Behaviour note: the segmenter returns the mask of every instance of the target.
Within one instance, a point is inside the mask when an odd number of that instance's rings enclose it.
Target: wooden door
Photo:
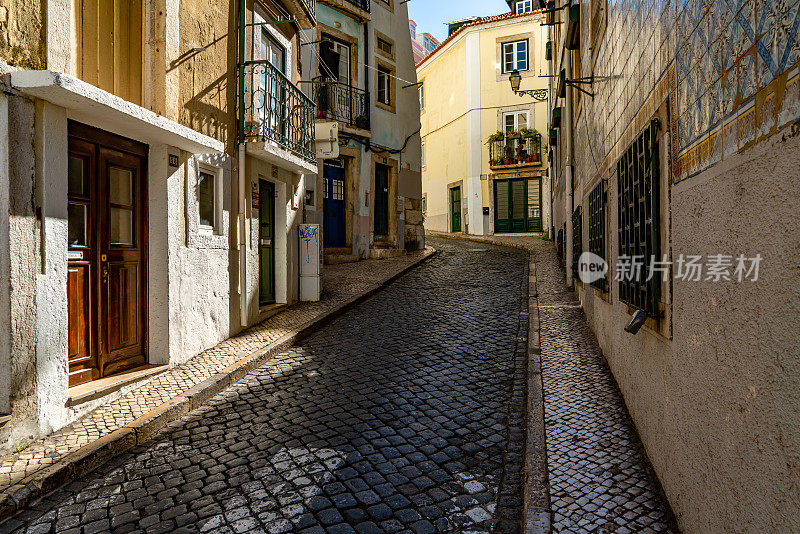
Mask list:
[[[455,187],[450,190],[451,220],[451,230],[454,234],[462,231],[461,188],[459,187]]]
[[[495,210],[495,233],[508,233],[512,232],[523,233],[528,231],[528,216],[527,179],[515,179],[511,180],[495,180],[494,184]]]
[[[374,236],[387,237],[389,232],[389,176],[390,168],[382,164],[376,164],[375,176],[374,203]]]
[[[260,305],[266,305],[274,303],[276,299],[275,290],[275,185],[271,182],[264,180],[259,180],[259,248],[260,270]]]
[[[147,364],[147,259],[146,146],[81,125],[70,123],[69,158],[68,248],[69,252],[67,287],[69,342],[69,383],[74,385],[138,367]]]
[[[341,167],[325,164],[323,171],[323,182],[324,192],[323,206],[324,214],[323,241],[325,247],[346,247],[345,185],[345,170]]]
[[[510,189],[511,195],[511,232],[522,233],[527,232],[527,181],[524,179],[512,180]]]

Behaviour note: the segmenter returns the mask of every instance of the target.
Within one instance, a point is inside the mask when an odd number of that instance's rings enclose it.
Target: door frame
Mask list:
[[[320,167],[320,174],[322,177],[322,191],[321,200],[322,204],[323,238],[327,233],[327,229],[324,228],[326,214],[325,205],[327,190],[327,184],[325,178],[325,167],[341,168],[343,172],[344,191],[343,208],[343,225],[344,241],[341,245],[331,247],[322,245],[325,250],[333,250],[342,249],[350,246],[352,239],[349,234],[352,227],[352,218],[350,214],[350,207],[352,204],[350,188],[349,169],[349,158],[341,157],[335,160],[330,160],[324,163]],[[339,161],[342,167],[331,165],[330,161]]]
[[[369,225],[370,245],[373,246],[376,244],[389,245],[395,248],[398,246],[397,230],[398,220],[398,212],[397,208],[398,200],[398,170],[399,162],[394,159],[372,153],[372,158],[369,192],[370,216]],[[376,164],[381,164],[389,167],[388,188],[389,189],[387,206],[388,216],[388,236],[378,236],[383,239],[377,239],[374,232],[375,210],[375,193],[374,189],[376,174]]]
[[[141,271],[140,320],[144,361],[145,366],[150,360],[149,297],[149,263],[150,259],[149,248],[149,201],[148,192],[149,146],[134,140],[72,120],[68,120],[67,129],[68,147],[70,138],[95,145],[98,149],[102,147],[140,158],[140,189],[141,193],[138,220],[141,239],[141,249],[140,265]],[[103,302],[100,277],[101,267],[99,243],[93,243],[94,255],[91,261],[90,270],[91,320],[90,329],[94,329],[91,334],[91,342],[96,354],[98,369],[98,378],[104,378],[103,368],[104,364],[100,348],[101,333],[100,322]],[[97,170],[100,158],[98,153],[92,158],[94,167],[92,171],[95,182],[91,186],[98,197]],[[93,206],[90,211],[96,217],[97,206]],[[100,198],[92,198],[92,204],[100,203]],[[111,373],[107,376],[112,376],[119,373]]]
[[[446,189],[446,208],[447,232],[451,232],[452,228],[452,214],[453,212],[451,204],[451,190],[457,187],[461,188],[462,193],[461,196],[462,200],[461,213],[461,228],[463,234],[464,228],[464,197],[463,193],[464,189],[464,180],[458,180],[447,184]]]
[[[464,233],[463,201],[462,185],[457,185],[452,187],[448,188],[448,201],[450,225],[448,230],[452,233]],[[458,229],[456,232],[454,216],[457,212],[459,215],[459,222]],[[458,210],[456,211],[454,203],[454,198],[458,198]]]

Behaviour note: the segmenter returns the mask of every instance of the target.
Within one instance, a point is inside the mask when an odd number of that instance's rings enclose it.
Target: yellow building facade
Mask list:
[[[547,181],[547,84],[548,66],[545,60],[546,30],[542,25],[545,17],[539,12],[474,19],[459,28],[433,53],[417,65],[421,105],[421,132],[423,143],[423,187],[425,227],[434,231],[489,235],[497,233],[526,233],[546,231],[550,226],[550,193]],[[529,92],[516,94],[508,79],[515,70],[521,76],[521,90]],[[534,97],[530,91],[540,90]]]

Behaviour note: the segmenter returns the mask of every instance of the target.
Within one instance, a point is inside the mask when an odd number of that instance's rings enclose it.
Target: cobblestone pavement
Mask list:
[[[518,531],[521,516],[527,317],[527,254],[515,250],[436,239],[441,253],[304,341],[298,348],[282,354],[201,408],[169,426],[148,443],[110,462],[86,479],[62,488],[0,527],[0,531],[27,532],[202,532],[405,533]]]
[[[81,447],[124,426],[252,353],[278,340],[301,325],[323,315],[350,299],[365,292],[372,286],[401,271],[420,259],[424,252],[420,251],[389,260],[369,260],[356,263],[328,266],[323,271],[325,292],[321,302],[297,304],[236,336],[202,353],[184,364],[171,369],[138,388],[93,411],[86,416],[43,439],[34,442],[20,452],[11,452],[0,457],[0,494],[4,493],[25,477],[49,466]]]
[[[617,533],[678,532],[669,507],[650,466],[619,391],[573,292],[567,290],[554,245],[535,236],[492,236],[489,240],[523,247],[535,254],[540,313],[545,419],[551,504],[554,514],[552,527],[555,533]]]

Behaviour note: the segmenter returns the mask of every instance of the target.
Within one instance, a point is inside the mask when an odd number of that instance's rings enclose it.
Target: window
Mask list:
[[[647,281],[651,260],[660,261],[660,177],[657,133],[660,125],[654,120],[640,137],[627,149],[617,164],[618,200],[619,270],[629,276],[622,276],[619,283],[620,301],[646,312],[652,317],[660,316],[659,301],[661,286],[661,277],[658,273]],[[642,265],[637,270],[636,265]]]
[[[423,214],[427,213],[427,198],[423,196],[421,206],[421,210]]]
[[[573,276],[578,280],[579,272],[579,258],[583,251],[582,248],[582,209],[579,205],[572,215],[573,233],[572,267]]]
[[[378,67],[378,77],[377,98],[379,102],[388,106],[392,105],[391,94],[391,71],[384,67]]]
[[[606,194],[604,181],[600,181],[596,187],[590,193],[588,202],[589,210],[588,217],[589,251],[602,259],[607,261],[606,254],[605,217]],[[602,292],[607,291],[607,275],[602,278],[592,283],[591,285]]]
[[[423,140],[421,144],[421,164],[423,167],[426,166],[426,142]]]
[[[337,74],[339,84],[350,86],[351,74],[350,53],[351,51],[350,44],[336,39],[326,34],[322,34],[322,40],[326,42],[326,46],[330,46],[333,52],[339,55],[339,61],[335,72],[328,72],[333,70],[332,66],[325,65],[320,60],[320,74],[327,78],[331,78],[330,74]]]
[[[517,42],[503,43],[502,47],[503,53],[503,73],[509,73],[515,70],[523,71],[528,69],[528,40],[515,41]]]
[[[384,53],[389,56],[393,56],[393,44],[387,40],[379,37],[377,39],[377,48]]]
[[[199,210],[199,223],[201,227],[210,228],[214,229],[216,220],[216,174],[201,168],[199,172],[197,186],[197,195]]]
[[[532,12],[533,10],[532,0],[524,0],[516,2],[516,13],[518,14]]]
[[[528,121],[529,115],[527,111],[520,111],[516,112],[504,113],[504,122],[505,132],[516,132],[528,128],[529,120]]]
[[[424,84],[420,83],[418,87],[419,97],[420,108],[422,111],[425,107],[425,99]]]

